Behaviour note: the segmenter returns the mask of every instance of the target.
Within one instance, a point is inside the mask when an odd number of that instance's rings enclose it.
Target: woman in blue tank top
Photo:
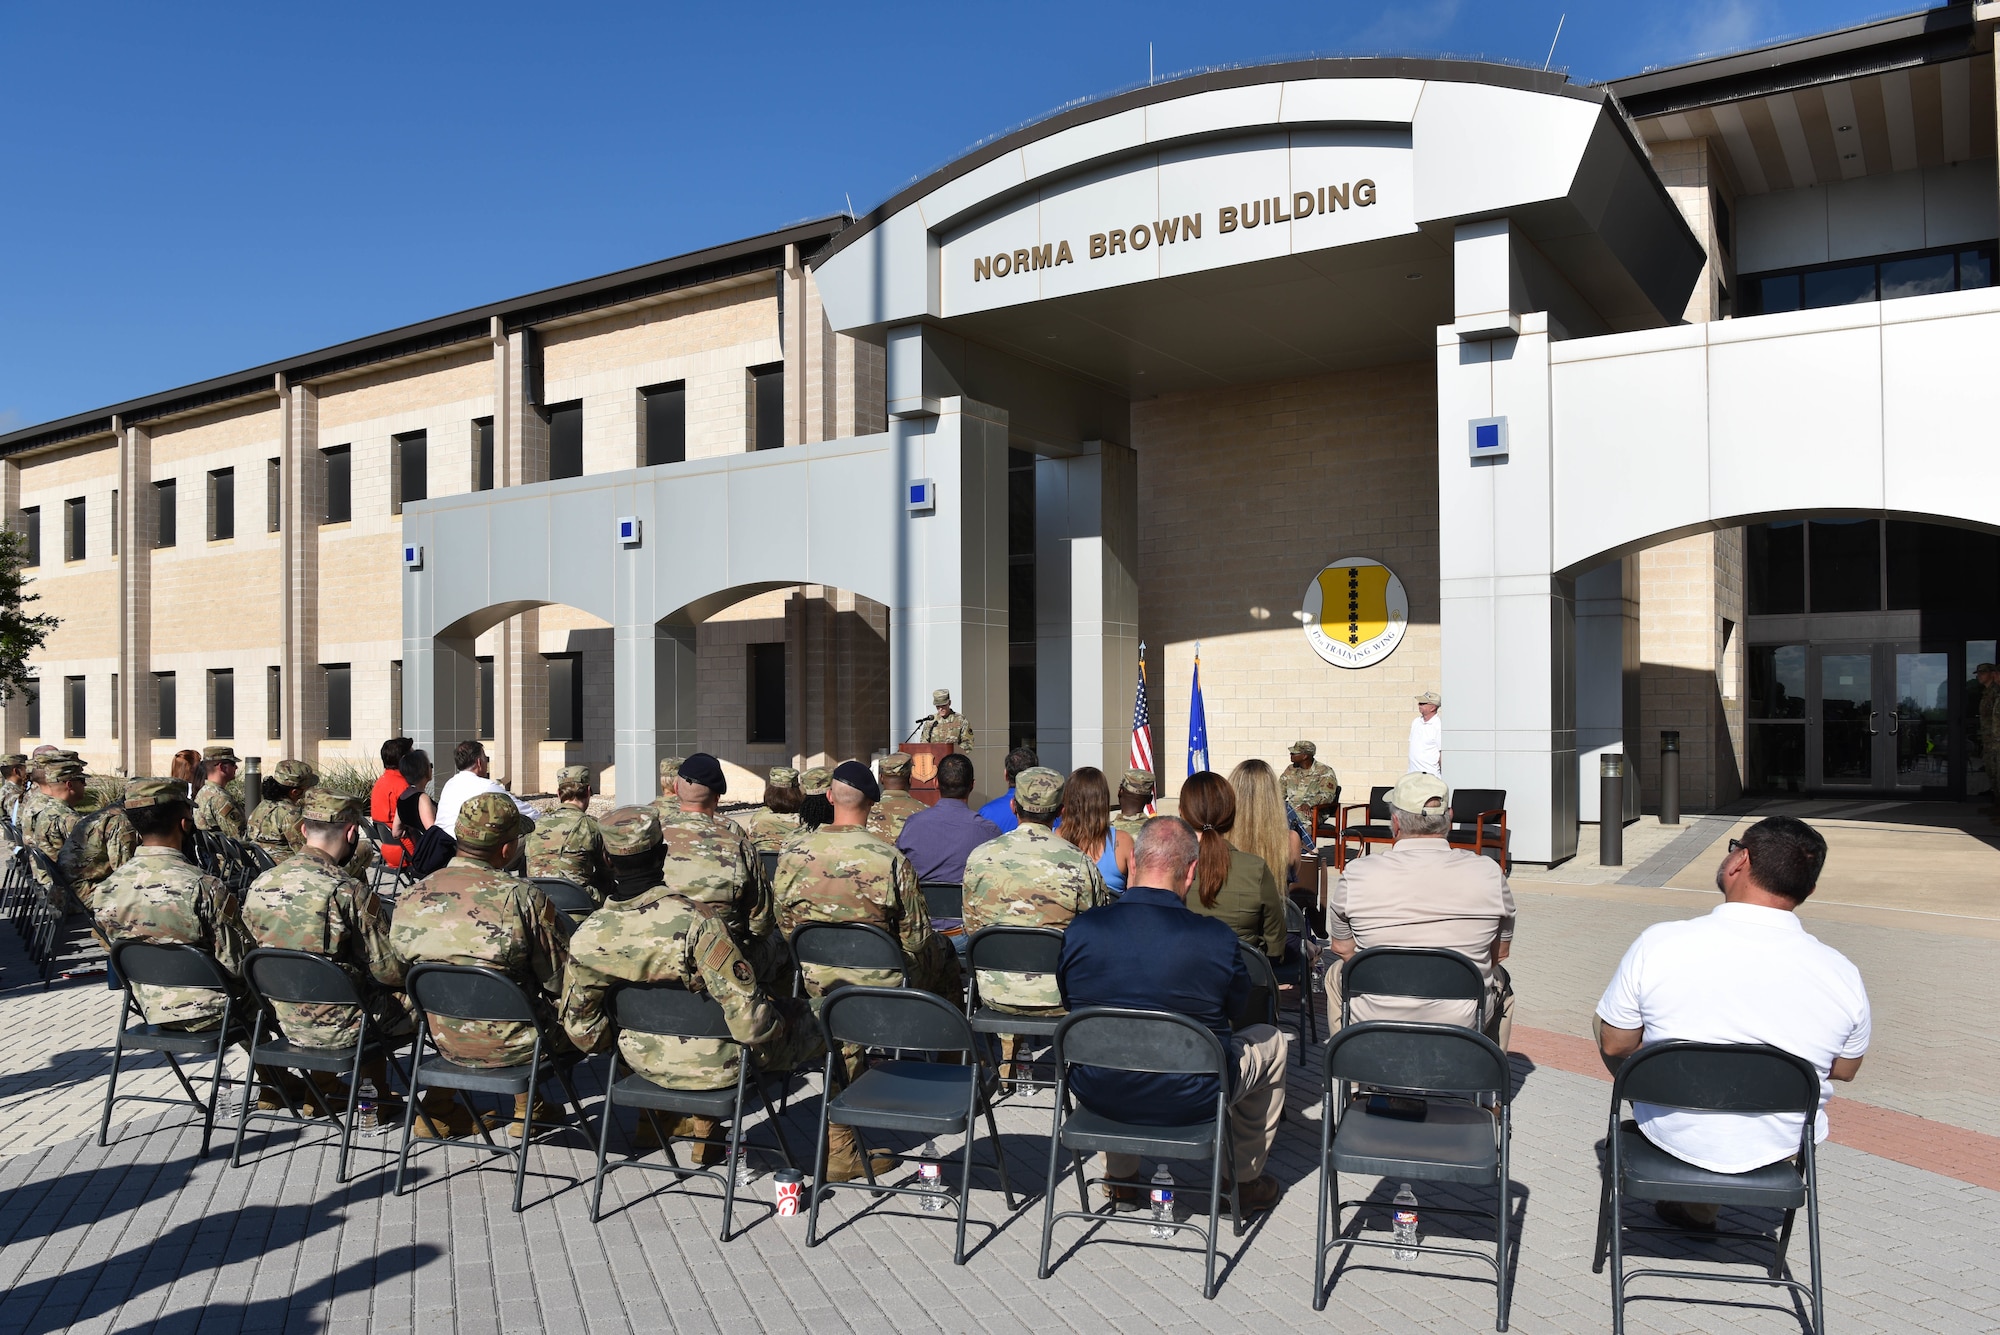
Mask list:
[[[1059,834],[1096,862],[1107,886],[1114,896],[1123,894],[1133,862],[1134,846],[1132,836],[1110,826],[1111,796],[1108,781],[1102,771],[1093,767],[1082,767],[1071,774],[1064,789]]]

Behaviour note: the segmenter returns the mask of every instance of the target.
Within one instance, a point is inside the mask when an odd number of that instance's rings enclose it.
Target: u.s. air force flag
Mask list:
[[[1197,641],[1195,654],[1188,734],[1187,775],[1191,775],[1209,769],[1209,748],[1201,683],[1199,645]]]

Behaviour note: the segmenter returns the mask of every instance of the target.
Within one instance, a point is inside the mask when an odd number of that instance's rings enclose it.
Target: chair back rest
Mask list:
[[[30,844],[25,846],[34,869],[53,886],[60,888],[68,885],[68,879],[63,873],[57,863],[48,857],[39,847]]]
[[[558,911],[568,915],[587,915],[595,911],[597,906],[588,891],[565,878],[557,877],[533,877],[532,881]]]
[[[1054,1057],[1059,1068],[1077,1064],[1119,1071],[1165,1074],[1213,1075],[1227,1083],[1229,1057],[1217,1036],[1205,1026],[1187,1016],[1169,1012],[1130,1008],[1092,1007],[1074,1012],[1061,1022],[1054,1035]]]
[[[1064,939],[1062,931],[1054,928],[997,925],[984,928],[973,934],[968,944],[968,968],[1027,973],[1055,974]]]
[[[1614,1102],[1630,1100],[1683,1110],[1741,1113],[1818,1112],[1820,1089],[1818,1072],[1807,1060],[1769,1045],[1740,1045],[1671,1041],[1647,1046],[1626,1060],[1614,1081]]]
[[[1459,825],[1476,825],[1482,812],[1504,811],[1506,803],[1506,790],[1474,788],[1460,788],[1452,791],[1450,803],[1453,814],[1453,823]]]
[[[364,831],[372,842],[378,847],[397,843],[392,827],[389,823],[369,819],[364,822]]]
[[[906,971],[906,964],[900,943],[876,924],[853,922],[836,923],[812,922],[800,926],[792,937],[791,947],[799,964],[827,967]]]
[[[1285,900],[1286,925],[1288,933],[1298,933],[1302,939],[1308,939],[1313,937],[1312,929],[1303,909],[1293,900],[1288,897]]]
[[[1482,1003],[1486,996],[1486,985],[1476,963],[1459,952],[1438,948],[1381,946],[1362,950],[1346,961],[1342,970],[1341,993],[1343,1001],[1355,996],[1393,996],[1435,1000],[1458,1000]]]
[[[774,881],[780,854],[774,851],[759,852],[764,875],[767,882]]]
[[[621,985],[613,994],[613,1015],[622,1029],[641,1033],[689,1038],[732,1038],[725,1011],[716,1000],[705,993],[692,992],[676,982]]]
[[[1392,790],[1391,786],[1371,786],[1367,815],[1370,823],[1387,824],[1392,816],[1387,796]]]
[[[519,985],[491,968],[442,964],[420,964],[406,976],[406,990],[421,1011],[453,1019],[536,1023],[538,1019],[531,1003]]]
[[[190,944],[134,941],[121,941],[113,944],[110,950],[111,964],[117,975],[128,982],[150,986],[227,991],[229,986],[228,976],[210,953]]]
[[[941,998],[918,989],[847,986],[829,992],[823,1003],[821,1018],[829,1043],[850,1043],[877,1048],[946,1051],[971,1051],[975,1040],[964,1015]]]
[[[257,875],[276,867],[275,858],[262,846],[253,842],[239,843],[239,846],[252,864]]]
[[[250,952],[244,961],[243,975],[254,991],[266,1000],[293,1003],[361,1005],[362,1001],[351,978],[328,958],[301,951],[275,948],[259,948]]]
[[[928,915],[935,919],[963,919],[963,889],[960,883],[934,882],[923,882],[919,885],[925,902]]]
[[[1416,1093],[1495,1093],[1504,1100],[1511,1100],[1511,1069],[1505,1053],[1487,1036],[1459,1026],[1427,1023],[1374,1021],[1347,1025],[1329,1040],[1323,1059],[1323,1077],[1328,1088],[1339,1080]]]
[[[1231,1018],[1232,1026],[1238,1028],[1255,1024],[1276,1024],[1278,1017],[1278,984],[1272,964],[1261,948],[1239,941],[1239,953],[1250,978],[1250,991],[1242,1010]]]

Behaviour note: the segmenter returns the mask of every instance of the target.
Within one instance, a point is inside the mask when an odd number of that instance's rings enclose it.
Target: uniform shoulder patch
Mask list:
[[[748,987],[753,981],[753,973],[748,963],[739,957],[732,966],[732,972],[735,979],[738,983]]]
[[[725,931],[716,930],[703,954],[701,962],[704,969],[716,971],[720,971],[729,965],[731,955],[735,953],[733,944]],[[739,957],[736,964],[741,968],[742,962]]]

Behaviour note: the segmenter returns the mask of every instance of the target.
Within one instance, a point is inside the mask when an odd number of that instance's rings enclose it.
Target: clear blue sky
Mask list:
[[[408,323],[854,207],[861,212],[974,143],[1072,102],[1146,81],[1149,41],[1159,74],[1308,54],[1453,54],[1541,64],[1566,12],[1553,63],[1583,83],[1900,11],[1877,0],[1502,0],[1348,4],[1187,3],[818,5],[408,4],[293,5],[13,3],[0,10],[0,180],[0,431],[60,417]]]

